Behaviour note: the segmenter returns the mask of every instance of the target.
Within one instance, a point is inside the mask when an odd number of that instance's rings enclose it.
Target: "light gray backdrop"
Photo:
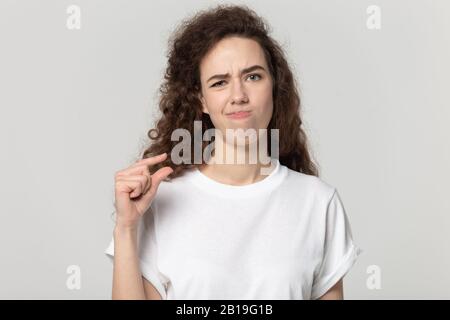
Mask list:
[[[156,115],[157,91],[164,71],[167,38],[177,23],[186,16],[217,2],[207,1],[64,1],[22,1],[2,0],[0,4],[0,137],[1,141],[0,190],[0,298],[110,299],[113,267],[103,252],[111,239],[114,183],[113,174],[136,159],[146,141],[146,134]],[[450,298],[449,198],[450,156],[448,123],[450,119],[449,76],[450,3],[446,1],[377,0],[315,1],[244,1],[250,6],[271,23],[274,37],[283,45],[300,84],[306,128],[324,180],[338,188],[352,225],[355,241],[365,251],[345,279],[345,297],[351,299]],[[82,288],[73,290],[67,287],[67,268],[72,265],[80,266]],[[366,23],[370,15],[365,11],[371,4],[381,8],[381,29],[369,29]],[[66,26],[69,15],[66,11],[71,4],[81,8],[81,29],[71,29]],[[372,265],[380,270],[381,287],[377,289],[367,285]]]

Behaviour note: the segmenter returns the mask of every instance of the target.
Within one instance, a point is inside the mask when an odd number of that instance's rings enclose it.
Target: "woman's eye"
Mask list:
[[[254,76],[259,77],[260,80],[261,78],[262,77],[258,74],[253,74],[249,75],[249,77],[253,77]]]
[[[224,80],[223,80],[220,81],[215,83],[210,87],[216,87],[218,83],[219,84],[224,82]]]
[[[212,87],[216,87],[221,86],[222,83],[224,83],[224,80],[220,80],[222,81],[217,82],[210,86]],[[255,77],[255,76],[259,78],[256,79],[252,79],[254,80],[258,80],[262,78],[261,75],[257,74],[251,74],[247,77],[249,78],[251,77]]]

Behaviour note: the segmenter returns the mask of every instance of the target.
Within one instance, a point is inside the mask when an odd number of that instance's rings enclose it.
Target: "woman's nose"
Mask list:
[[[248,102],[248,97],[245,91],[245,89],[243,85],[240,80],[235,80],[232,86],[232,90],[231,94],[232,104],[239,104]]]

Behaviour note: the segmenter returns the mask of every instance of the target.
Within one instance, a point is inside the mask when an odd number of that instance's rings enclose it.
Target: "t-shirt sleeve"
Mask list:
[[[158,247],[155,234],[155,230],[154,217],[151,211],[146,213],[139,222],[137,235],[138,239],[138,246],[140,269],[143,277],[149,281],[157,290],[160,294],[163,300],[167,299],[166,285],[165,278],[159,271],[157,258],[158,254]],[[104,252],[113,262],[114,256],[114,236],[109,245]]]
[[[350,224],[340,197],[335,188],[330,201],[328,202],[325,219],[325,231],[322,260],[314,272],[314,278],[311,293],[311,299],[318,299],[337,283],[351,268],[362,251],[361,249],[354,244]]]

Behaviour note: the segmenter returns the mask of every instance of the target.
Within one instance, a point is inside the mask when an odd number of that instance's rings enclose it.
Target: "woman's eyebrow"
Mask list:
[[[242,69],[240,73],[241,75],[244,74],[251,72],[255,70],[261,70],[266,71],[265,68],[259,65],[253,65],[253,66],[246,68]],[[206,82],[208,82],[214,79],[220,79],[227,78],[230,76],[229,73],[225,73],[227,74],[217,74],[210,77]]]

